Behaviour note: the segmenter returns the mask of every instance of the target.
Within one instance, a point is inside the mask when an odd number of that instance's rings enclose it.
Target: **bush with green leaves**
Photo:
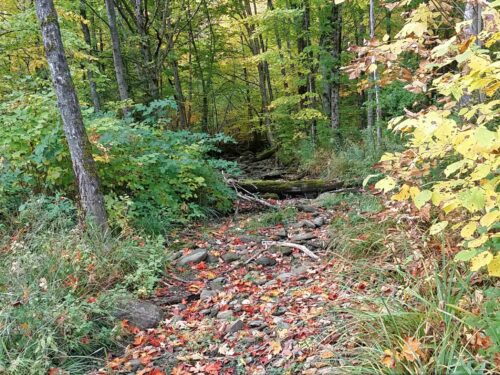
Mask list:
[[[154,233],[162,232],[174,225],[215,212],[225,212],[231,208],[232,193],[221,180],[220,170],[235,169],[233,164],[216,159],[217,146],[232,139],[222,135],[211,136],[199,133],[165,131],[162,126],[153,126],[153,119],[158,120],[168,103],[153,103],[151,109],[143,105],[136,108],[136,115],[142,120],[134,123],[131,118],[120,119],[113,113],[96,114],[91,110],[84,110],[84,117],[97,164],[112,223],[119,226],[138,225]],[[19,194],[31,192],[50,194],[60,192],[70,197],[74,196],[75,190],[69,156],[53,95],[49,90],[30,92],[14,92],[0,106],[0,115],[4,124],[0,129],[0,190],[0,201],[21,201]]]

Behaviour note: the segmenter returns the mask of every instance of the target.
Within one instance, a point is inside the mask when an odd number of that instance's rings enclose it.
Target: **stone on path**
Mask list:
[[[227,263],[230,263],[235,261],[240,260],[241,256],[238,254],[234,252],[229,252],[222,255],[222,259]]]
[[[197,249],[199,250],[194,250],[189,254],[180,258],[177,262],[178,267],[179,266],[184,266],[190,264],[190,263],[195,264],[200,262],[206,259],[208,255],[208,251],[205,249]]]
[[[261,257],[257,259],[256,258],[255,262],[260,265],[265,266],[273,266],[277,263],[275,259],[270,257]]]
[[[313,233],[304,233],[292,237],[290,240],[292,241],[290,242],[297,242],[306,241],[317,238],[317,236]]]
[[[163,318],[163,311],[157,306],[151,302],[138,300],[131,298],[124,298],[117,301],[116,309],[113,314],[117,319],[128,320],[132,325],[142,329],[154,328],[159,325]]]

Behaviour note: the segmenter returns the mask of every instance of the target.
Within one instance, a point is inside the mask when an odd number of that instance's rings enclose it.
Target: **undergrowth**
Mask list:
[[[441,250],[448,248],[446,242],[439,243],[431,242],[427,235],[414,224],[398,223],[388,216],[382,221],[380,215],[360,215],[359,208],[365,198],[361,197],[355,199],[347,198],[350,204],[336,197],[328,197],[322,204],[339,209],[341,214],[331,225],[333,239],[330,248],[334,260],[342,270],[345,283],[340,287],[343,293],[349,293],[355,302],[329,311],[330,315],[339,317],[339,324],[333,324],[331,330],[317,340],[324,340],[332,336],[336,338],[332,350],[335,354],[328,362],[342,374],[388,374],[392,375],[411,374],[496,374],[498,370],[498,354],[500,347],[500,314],[497,307],[500,293],[491,279],[468,271],[453,261]]]
[[[13,227],[5,227],[0,247],[0,373],[17,374],[42,374],[52,367],[62,368],[72,374],[84,373],[95,367],[99,360],[104,358],[108,350],[116,347],[121,332],[112,316],[114,301],[118,297],[131,293],[141,296],[151,293],[168,261],[162,238],[143,238],[139,236],[112,238],[103,243],[91,230],[84,231],[77,223],[76,210],[71,201],[62,197],[36,197],[22,206]]]
[[[250,230],[252,230],[269,227],[281,224],[287,224],[291,222],[295,221],[297,214],[297,210],[293,207],[287,207],[285,208],[279,209],[266,212],[256,217],[251,219],[248,223],[246,227]]]

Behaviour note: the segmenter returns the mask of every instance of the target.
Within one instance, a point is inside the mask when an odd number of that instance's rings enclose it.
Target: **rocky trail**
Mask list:
[[[356,364],[349,353],[356,345],[354,337],[350,341],[349,316],[344,309],[356,306],[364,310],[362,296],[380,293],[380,289],[369,288],[369,283],[353,276],[351,264],[329,250],[330,241],[335,234],[328,224],[335,218],[347,214],[349,209],[344,206],[326,209],[311,200],[290,199],[272,202],[282,207],[279,211],[260,212],[248,202],[239,202],[238,215],[207,227],[195,226],[178,233],[175,243],[180,247],[153,298],[137,312],[124,316],[123,327],[133,335],[123,354],[112,359],[97,374],[115,373],[151,375],[174,374],[342,374],[342,367]],[[335,345],[342,336],[342,346]]]

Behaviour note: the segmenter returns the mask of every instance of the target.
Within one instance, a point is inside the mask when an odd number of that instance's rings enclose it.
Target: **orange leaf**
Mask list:
[[[384,365],[389,368],[395,368],[396,366],[397,358],[396,360],[396,355],[392,350],[388,349],[387,349],[383,351],[385,352],[381,358],[380,362]]]
[[[419,359],[419,358],[423,358],[426,356],[425,355],[421,348],[422,345],[421,342],[411,337],[409,337],[404,340],[405,342],[403,346],[402,353],[402,354],[408,361],[413,362]]]

